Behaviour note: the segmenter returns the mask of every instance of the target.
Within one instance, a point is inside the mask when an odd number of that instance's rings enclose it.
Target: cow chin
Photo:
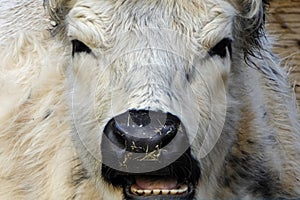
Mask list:
[[[102,157],[102,177],[107,183],[111,184],[115,187],[122,187],[125,199],[192,199],[195,193],[195,189],[200,178],[200,165],[196,159],[194,159],[191,153],[190,144],[185,129],[177,117],[169,113],[158,112],[143,110],[132,110],[115,117],[109,121],[104,130],[101,147]]]

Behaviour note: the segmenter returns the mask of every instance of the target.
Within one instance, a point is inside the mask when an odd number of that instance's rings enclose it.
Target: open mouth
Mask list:
[[[136,176],[135,179],[135,184],[131,185],[131,186],[126,188],[126,189],[130,189],[130,193],[134,195],[143,196],[147,196],[166,195],[182,195],[186,193],[188,193],[189,186],[185,183],[179,183],[177,182],[179,181],[172,177],[148,176]]]
[[[190,149],[188,149],[182,156],[168,166],[164,168],[160,169],[156,171],[145,173],[133,173],[121,172],[117,170],[111,168],[103,164],[102,167],[102,176],[106,182],[110,183],[114,186],[123,188],[124,197],[126,200],[133,199],[137,200],[141,199],[145,200],[149,199],[155,199],[157,200],[162,199],[166,200],[167,199],[193,199],[197,183],[200,177],[200,170],[199,163],[192,157],[190,153]]]

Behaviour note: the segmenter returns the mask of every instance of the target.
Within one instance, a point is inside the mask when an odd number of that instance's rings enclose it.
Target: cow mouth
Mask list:
[[[194,186],[190,181],[181,182],[177,179],[173,177],[169,176],[150,176],[145,175],[143,176],[132,176],[132,184],[128,184],[123,187],[125,196],[129,199],[139,199],[135,197],[141,197],[145,199],[144,197],[149,197],[150,200],[152,196],[156,199],[160,197],[164,199],[170,198],[171,199],[175,197],[178,198],[186,199],[194,195]]]
[[[124,198],[127,200],[133,199],[137,200],[166,199],[193,199],[195,193],[195,189],[197,184],[200,177],[200,170],[199,163],[192,157],[190,153],[190,149],[188,149],[182,156],[168,166],[158,170],[152,172],[144,173],[134,173],[122,172],[111,168],[103,164],[102,165],[102,176],[105,181],[111,184],[116,187],[123,187]]]

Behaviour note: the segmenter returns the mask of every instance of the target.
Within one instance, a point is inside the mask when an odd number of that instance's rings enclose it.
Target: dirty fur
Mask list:
[[[189,1],[157,0],[138,1],[110,0],[46,0],[43,4],[40,0],[19,1],[11,8],[7,0],[0,4],[0,180],[0,199],[90,199],[119,200],[123,199],[122,189],[113,187],[101,178],[101,153],[98,148],[104,126],[113,117],[129,109],[144,109],[159,110],[179,116],[184,125],[189,127],[192,153],[201,165],[201,178],[196,190],[195,199],[300,199],[300,134],[299,115],[286,72],[280,68],[280,60],[270,51],[271,47],[264,29],[264,16],[269,2],[256,0],[193,0]],[[232,57],[208,56],[208,51],[224,37],[232,39]],[[72,53],[71,41],[75,39],[81,41],[91,49],[92,53]],[[212,149],[202,149],[202,144],[211,144],[218,138]],[[207,138],[203,134],[209,124],[213,128]],[[215,133],[222,130],[221,136]]]

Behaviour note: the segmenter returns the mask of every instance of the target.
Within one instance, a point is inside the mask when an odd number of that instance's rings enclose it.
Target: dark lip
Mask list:
[[[130,200],[169,200],[194,199],[195,189],[201,177],[200,163],[191,155],[190,147],[182,156],[168,166],[158,170],[146,173],[132,173],[124,172],[113,169],[109,167],[102,163],[102,177],[107,183],[111,184],[116,187],[123,188],[124,198]],[[177,179],[179,184],[186,184],[188,187],[188,192],[178,195],[164,195],[142,196],[136,195],[131,193],[130,189],[133,184],[135,184],[136,176],[156,176],[164,178],[165,177],[173,178]]]
[[[132,194],[131,195],[130,189],[131,185],[127,185],[124,187],[123,188],[124,196],[124,200],[162,200],[186,200],[190,199],[190,200],[194,198],[195,190],[195,186],[191,183],[189,183],[188,186],[189,187],[188,192],[181,195],[164,195],[146,196],[140,196]]]

